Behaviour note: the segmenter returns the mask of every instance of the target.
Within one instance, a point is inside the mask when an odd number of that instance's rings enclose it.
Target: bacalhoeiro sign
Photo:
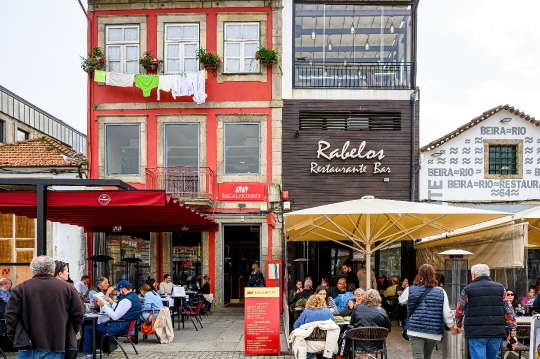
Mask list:
[[[218,197],[219,201],[265,201],[265,185],[260,183],[223,183],[218,185]]]

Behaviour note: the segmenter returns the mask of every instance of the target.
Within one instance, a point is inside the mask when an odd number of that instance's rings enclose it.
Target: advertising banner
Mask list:
[[[266,200],[265,185],[261,183],[223,183],[218,185],[218,201],[257,201],[262,202]]]
[[[280,355],[280,319],[279,310],[280,306],[279,299],[279,288],[255,287],[245,288],[245,313],[244,336],[244,346],[246,355],[257,354],[276,355]]]

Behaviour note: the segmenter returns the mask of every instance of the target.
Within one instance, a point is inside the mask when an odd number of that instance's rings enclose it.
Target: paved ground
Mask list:
[[[252,358],[264,359],[268,358],[277,359],[290,359],[294,358],[288,350],[282,333],[281,356],[244,356],[243,331],[244,322],[242,313],[218,313],[214,312],[213,315],[203,316],[203,328],[196,332],[191,322],[186,322],[184,329],[174,330],[175,338],[172,344],[158,344],[155,336],[145,340],[140,340],[137,348],[139,355],[135,355],[130,345],[124,346],[130,358],[168,359],[185,358],[208,359],[231,359]],[[401,337],[401,328],[397,326],[397,322],[394,321],[392,330],[387,341],[388,349],[388,358],[395,359],[412,359],[409,343]],[[107,358],[116,359],[125,358],[119,348]],[[434,352],[432,359],[441,359],[441,345],[438,351]],[[6,353],[9,359],[17,358],[15,353]]]

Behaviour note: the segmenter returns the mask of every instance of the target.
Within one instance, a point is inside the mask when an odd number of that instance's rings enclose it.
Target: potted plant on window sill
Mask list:
[[[100,70],[104,69],[105,63],[105,57],[102,49],[98,47],[93,47],[87,58],[80,56],[81,62],[81,67],[90,77],[94,72],[96,70]]]
[[[199,50],[198,48],[196,55],[199,60],[199,61],[203,66],[206,69],[216,69],[220,66],[221,62],[221,58],[216,54],[212,54],[208,49],[204,49],[200,48]]]
[[[148,51],[144,52],[142,57],[139,60],[139,64],[144,68],[147,70],[156,71],[161,63],[163,63],[163,60],[160,60],[152,56],[151,51]]]
[[[269,49],[265,47],[260,47],[255,54],[255,59],[259,61],[260,64],[264,65],[268,65],[277,64],[279,56],[279,52],[277,50]]]

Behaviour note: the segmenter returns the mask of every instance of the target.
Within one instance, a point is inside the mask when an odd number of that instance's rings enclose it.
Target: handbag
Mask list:
[[[412,317],[413,314],[418,307],[427,295],[433,288],[434,287],[428,287],[430,288],[426,288],[426,289],[422,295],[420,297],[418,301],[417,301],[409,314],[409,317]],[[402,337],[406,340],[408,341],[409,339],[407,332],[404,325],[402,332]]]
[[[141,327],[141,330],[144,335],[151,335],[156,333],[154,328],[155,318],[154,310],[152,310],[150,315],[146,318]],[[151,319],[151,321],[149,324],[148,320]]]

